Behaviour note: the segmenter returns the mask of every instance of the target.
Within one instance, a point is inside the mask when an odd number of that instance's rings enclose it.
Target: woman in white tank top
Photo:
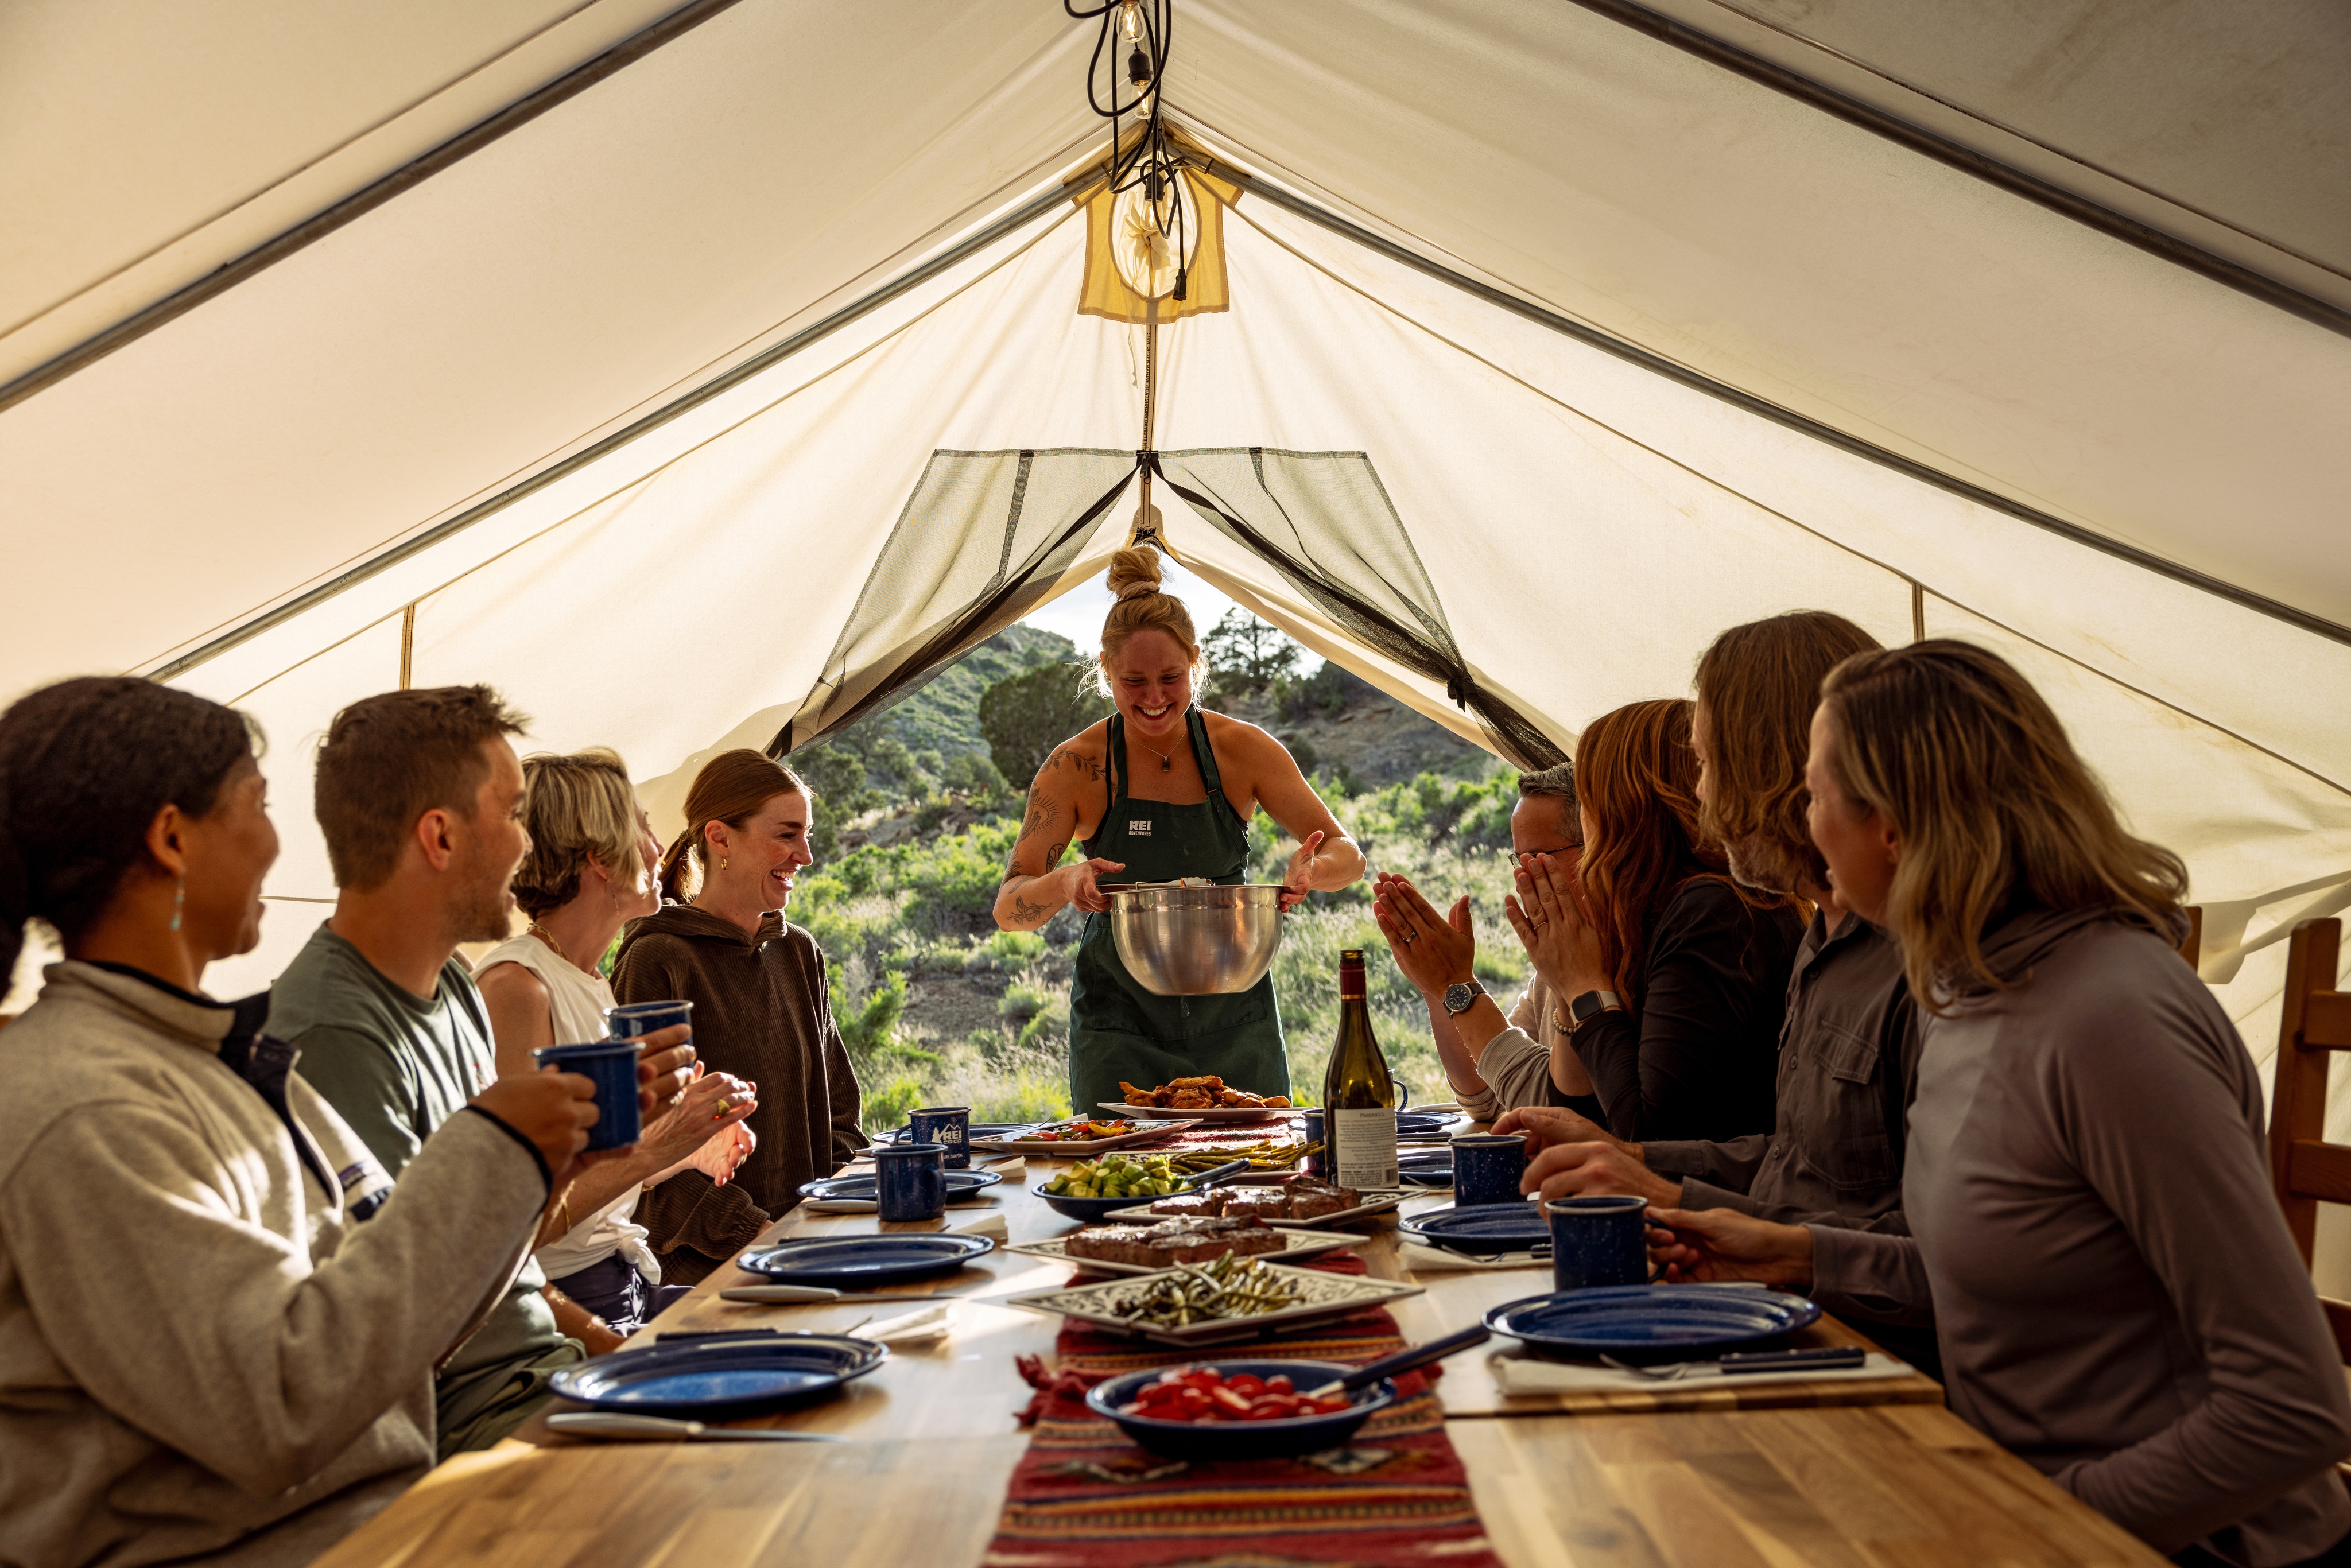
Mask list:
[[[528,929],[482,956],[477,981],[489,1009],[501,1075],[536,1071],[530,1052],[546,1045],[592,1041],[606,1037],[605,1009],[616,1004],[598,963],[626,920],[655,911],[660,901],[653,872],[660,851],[617,754],[600,748],[570,756],[537,755],[526,759],[526,822],[532,847],[514,881],[517,902],[532,921]],[[635,1148],[585,1167],[550,1205],[536,1255],[552,1286],[600,1317],[614,1339],[586,1346],[591,1354],[609,1348],[686,1291],[661,1286],[661,1265],[632,1216],[645,1187],[691,1163],[724,1184],[749,1150],[749,1131],[738,1124],[756,1108],[756,1087],[723,1073],[698,1077],[670,1113],[649,1125]]]

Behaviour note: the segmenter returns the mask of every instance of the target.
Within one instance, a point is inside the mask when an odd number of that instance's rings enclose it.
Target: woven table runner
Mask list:
[[[1441,1410],[1422,1371],[1398,1378],[1399,1399],[1340,1448],[1299,1458],[1210,1463],[1175,1461],[1139,1448],[1082,1404],[1087,1386],[1120,1373],[1200,1359],[1293,1358],[1359,1364],[1405,1347],[1395,1322],[1384,1309],[1375,1309],[1278,1339],[1192,1353],[1112,1336],[1066,1322],[1056,1341],[1057,1376],[1029,1357],[1021,1368],[1039,1391],[1021,1420],[1034,1428],[1029,1448],[1013,1474],[998,1530],[984,1560],[988,1568],[1074,1568],[1102,1563],[1155,1568],[1217,1563],[1277,1568],[1283,1564],[1447,1565],[1499,1568],[1474,1509],[1461,1462],[1445,1433]],[[1317,1265],[1337,1273],[1363,1274],[1362,1260],[1340,1257]]]

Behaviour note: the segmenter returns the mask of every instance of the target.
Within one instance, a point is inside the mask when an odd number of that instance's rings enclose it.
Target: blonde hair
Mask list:
[[[1149,547],[1131,547],[1113,553],[1107,573],[1107,585],[1115,601],[1103,626],[1100,657],[1093,678],[1097,691],[1110,697],[1109,666],[1136,633],[1158,630],[1174,640],[1191,664],[1196,687],[1206,676],[1206,667],[1189,612],[1179,598],[1161,591],[1162,570],[1157,552]]]
[[[561,907],[579,894],[583,873],[591,859],[613,877],[637,888],[642,883],[636,800],[623,758],[608,747],[594,747],[571,755],[535,754],[522,760],[526,786],[525,823],[531,845],[511,884],[517,904],[534,918]]]
[[[725,751],[703,766],[689,789],[685,803],[686,828],[668,848],[658,863],[663,895],[673,902],[685,898],[698,889],[707,868],[706,826],[715,821],[738,831],[773,798],[796,791],[814,804],[815,793],[795,771],[756,749],[745,747]],[[686,862],[691,858],[696,871],[692,888],[686,885]]]
[[[2176,853],[2126,833],[2103,785],[2076,754],[2060,721],[2028,680],[1998,655],[1972,644],[1939,639],[1851,656],[1822,681],[1821,706],[1834,740],[1832,772],[1852,803],[1884,814],[1900,839],[1886,922],[1904,950],[1912,995],[1939,1016],[1938,987],[2015,988],[2030,977],[1996,973],[1985,956],[1981,939],[1989,927],[2011,910],[2105,908],[2135,915],[2165,931],[2187,890],[2187,871]]]

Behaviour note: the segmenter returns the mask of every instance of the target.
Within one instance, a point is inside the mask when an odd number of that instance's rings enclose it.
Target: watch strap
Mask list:
[[[1469,1010],[1478,997],[1489,994],[1481,983],[1473,978],[1466,982],[1458,982],[1447,987],[1443,999],[1448,1016],[1458,1016]],[[1456,1005],[1457,996],[1460,1001]]]
[[[1623,1010],[1622,999],[1614,993],[1607,990],[1594,990],[1583,993],[1574,998],[1569,1005],[1570,1015],[1573,1021],[1573,1028],[1579,1028],[1610,1010]]]

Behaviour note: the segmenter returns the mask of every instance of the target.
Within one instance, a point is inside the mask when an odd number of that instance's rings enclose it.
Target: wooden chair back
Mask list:
[[[2324,1125],[2331,1052],[2351,1051],[2351,994],[2335,989],[2342,921],[2332,917],[2302,922],[2292,932],[2272,1102],[2269,1145],[2273,1183],[2284,1217],[2307,1266],[2313,1258],[2319,1203],[2351,1204],[2351,1146],[2325,1142]],[[2320,1298],[2346,1364],[2351,1364],[2351,1303]]]

